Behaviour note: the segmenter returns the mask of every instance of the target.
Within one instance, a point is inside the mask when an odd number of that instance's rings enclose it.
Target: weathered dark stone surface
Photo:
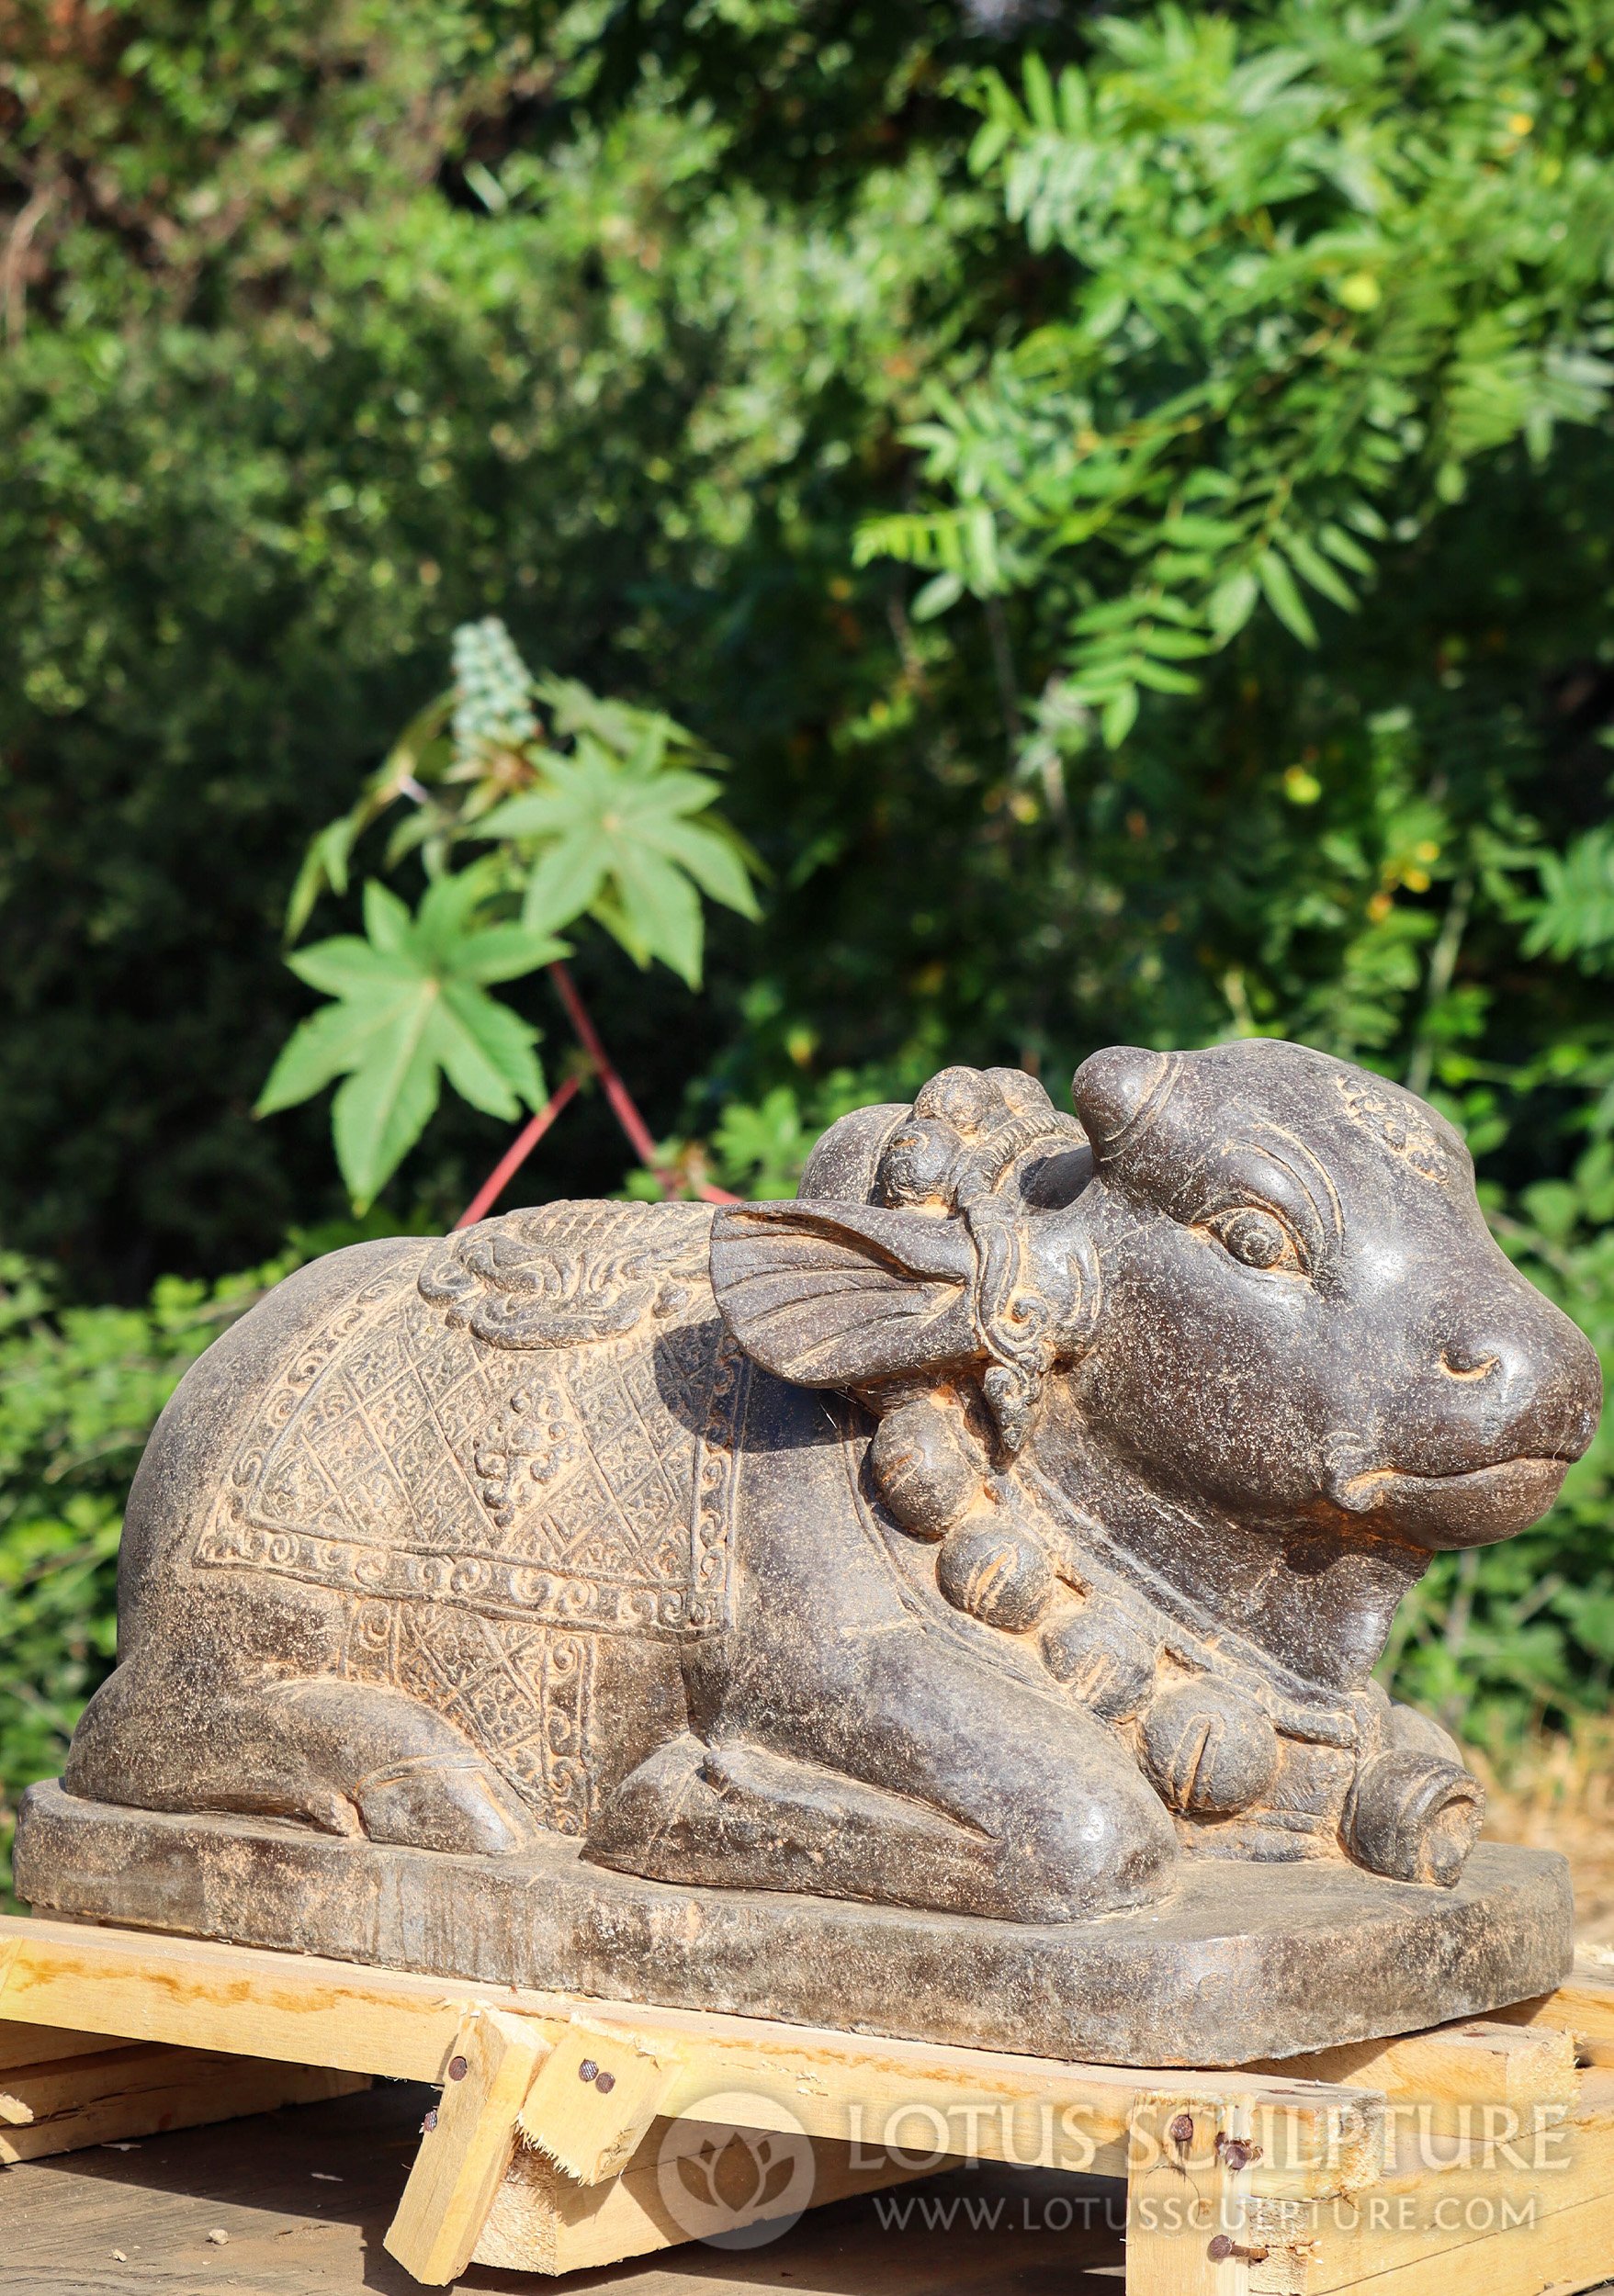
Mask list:
[[[909,1911],[815,1897],[662,1885],[597,1870],[559,1839],[500,1861],[343,1840],[260,1820],[156,1817],[77,1801],[51,1784],[29,1791],[18,1887],[40,1908],[408,1969],[617,1999],[705,2009],[1093,2062],[1216,2065],[1405,2030],[1549,1991],[1571,1967],[1568,1869],[1556,1854],[1482,1844],[1451,1891],[1383,1882],[1344,1864],[1253,1868],[1185,1861],[1174,1896],[1149,1909],[1047,1927]]]
[[[1157,2057],[1213,1953],[1233,1989],[1191,2029],[1242,2056],[1490,2006],[1557,1973],[1569,1936],[1558,1885],[1464,1893],[1484,1796],[1449,1737],[1371,1681],[1396,1604],[1438,1549],[1505,1538],[1538,1516],[1596,1427],[1601,1383],[1591,1346],[1490,1239],[1460,1136],[1412,1095],[1303,1047],[1255,1041],[1179,1056],[1117,1047],[1084,1064],[1068,1117],[1019,1071],[946,1069],[906,1108],[859,1110],[825,1135],[791,1204],[548,1204],[444,1240],[355,1246],[292,1277],[206,1354],[164,1413],[135,1483],[120,1557],[119,1666],[85,1711],[65,1766],[71,1805],[37,1798],[22,1818],[19,1868],[39,1901],[118,1915],[140,1873],[150,1921],[189,1927],[232,1851],[267,1892],[230,1901],[260,1942],[302,1939],[297,1894],[267,1888],[265,1860],[318,1876],[329,1952],[390,1956],[419,1930],[448,1940],[438,1966],[513,1970],[522,1950],[556,1956],[554,1981],[613,1993],[650,1985],[647,1885],[673,1888],[691,1940],[677,1998],[751,1986],[754,2009],[833,2019],[845,1992],[828,1939],[879,1937],[858,2016],[941,2032],[974,2001],[1007,2018],[1033,1999],[1088,2048]],[[62,1813],[117,1806],[119,1856],[83,1869]],[[1224,2018],[1236,1992],[1263,2035],[1233,2047]],[[178,1824],[203,1812],[264,1821],[264,1830]],[[373,1927],[394,1889],[417,1911]],[[541,1909],[564,1874],[565,1920]]]

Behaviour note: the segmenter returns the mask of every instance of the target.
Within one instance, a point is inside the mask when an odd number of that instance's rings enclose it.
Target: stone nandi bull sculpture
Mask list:
[[[207,1353],[169,1403],[137,1478],[122,1546],[119,1666],[85,1711],[55,1798],[24,1815],[18,1866],[25,1894],[117,1915],[115,1881],[61,1887],[62,1828],[83,1805],[254,1816],[283,1843],[293,1829],[506,1868],[560,1840],[607,1894],[629,1874],[716,1901],[755,1890],[1050,1925],[1173,1899],[1190,1873],[1323,1866],[1394,1885],[1458,1885],[1482,1799],[1445,1734],[1371,1681],[1396,1605],[1438,1549],[1505,1538],[1540,1515],[1595,1430],[1601,1386],[1593,1349],[1490,1240],[1460,1136],[1405,1090],[1302,1047],[1256,1041],[1191,1054],[1109,1050],[1078,1073],[1073,1121],[1020,1072],[944,1070],[912,1105],[861,1109],[822,1139],[791,1204],[558,1204],[508,1215],[446,1240],[356,1245],[292,1277]],[[1455,1989],[1460,2009],[1542,1980],[1516,1972]]]

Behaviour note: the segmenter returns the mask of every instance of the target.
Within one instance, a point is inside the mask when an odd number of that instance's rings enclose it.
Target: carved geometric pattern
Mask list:
[[[586,1833],[593,1814],[592,1731],[598,1637],[480,1617],[472,1611],[382,1600],[353,1603],[337,1670],[343,1678],[406,1691],[451,1722],[515,1784],[547,1829],[576,1839]]]
[[[396,1274],[359,1291],[272,1385],[195,1552],[197,1564],[286,1576],[347,1597],[341,1673],[410,1692],[452,1721],[516,1782],[543,1823],[560,1832],[585,1832],[592,1806],[591,1728],[596,1636],[608,1633],[678,1638],[719,1631],[728,1621],[735,1442],[745,1401],[748,1365],[723,1333],[706,1285],[683,1281],[692,1226],[671,1222],[678,1284],[661,1283],[646,1214],[702,1207],[593,1206],[590,1231],[567,1236],[567,1248],[609,1243],[613,1214],[633,1213],[634,1252],[603,1255],[640,1310],[625,1330],[613,1286],[587,1268],[570,1283],[569,1341],[480,1337],[473,1301],[462,1289],[450,1303]],[[578,1338],[580,1297],[592,1305],[593,1337]],[[533,1214],[525,1215],[521,1263],[530,1270]]]
[[[196,1553],[198,1564],[254,1568],[363,1593],[468,1604],[480,1613],[604,1630],[673,1635],[724,1623],[730,1427],[742,1375],[715,1316],[548,1354],[542,1373],[457,1329],[417,1296],[390,1291],[337,1345],[304,1356],[271,1396]]]

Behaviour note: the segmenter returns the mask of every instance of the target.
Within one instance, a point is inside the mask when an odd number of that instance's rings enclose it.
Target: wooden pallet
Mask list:
[[[389,2075],[440,2087],[386,2246],[423,2283],[446,2285],[471,2262],[562,2274],[925,2174],[963,2155],[1126,2178],[1128,2296],[1318,2296],[1356,2288],[1378,2296],[1561,2296],[1614,2275],[1614,1981],[1597,1972],[1498,2017],[1270,2065],[1212,2073],[1093,2066],[691,2012],[604,2004],[87,1924],[0,1919],[0,2159],[18,2159],[339,2093]]]

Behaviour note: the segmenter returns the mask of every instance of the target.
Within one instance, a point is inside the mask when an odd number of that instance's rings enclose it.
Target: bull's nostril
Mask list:
[[[1483,1379],[1497,1367],[1500,1358],[1495,1353],[1449,1345],[1441,1350],[1439,1360],[1441,1368],[1453,1379],[1471,1380]]]

